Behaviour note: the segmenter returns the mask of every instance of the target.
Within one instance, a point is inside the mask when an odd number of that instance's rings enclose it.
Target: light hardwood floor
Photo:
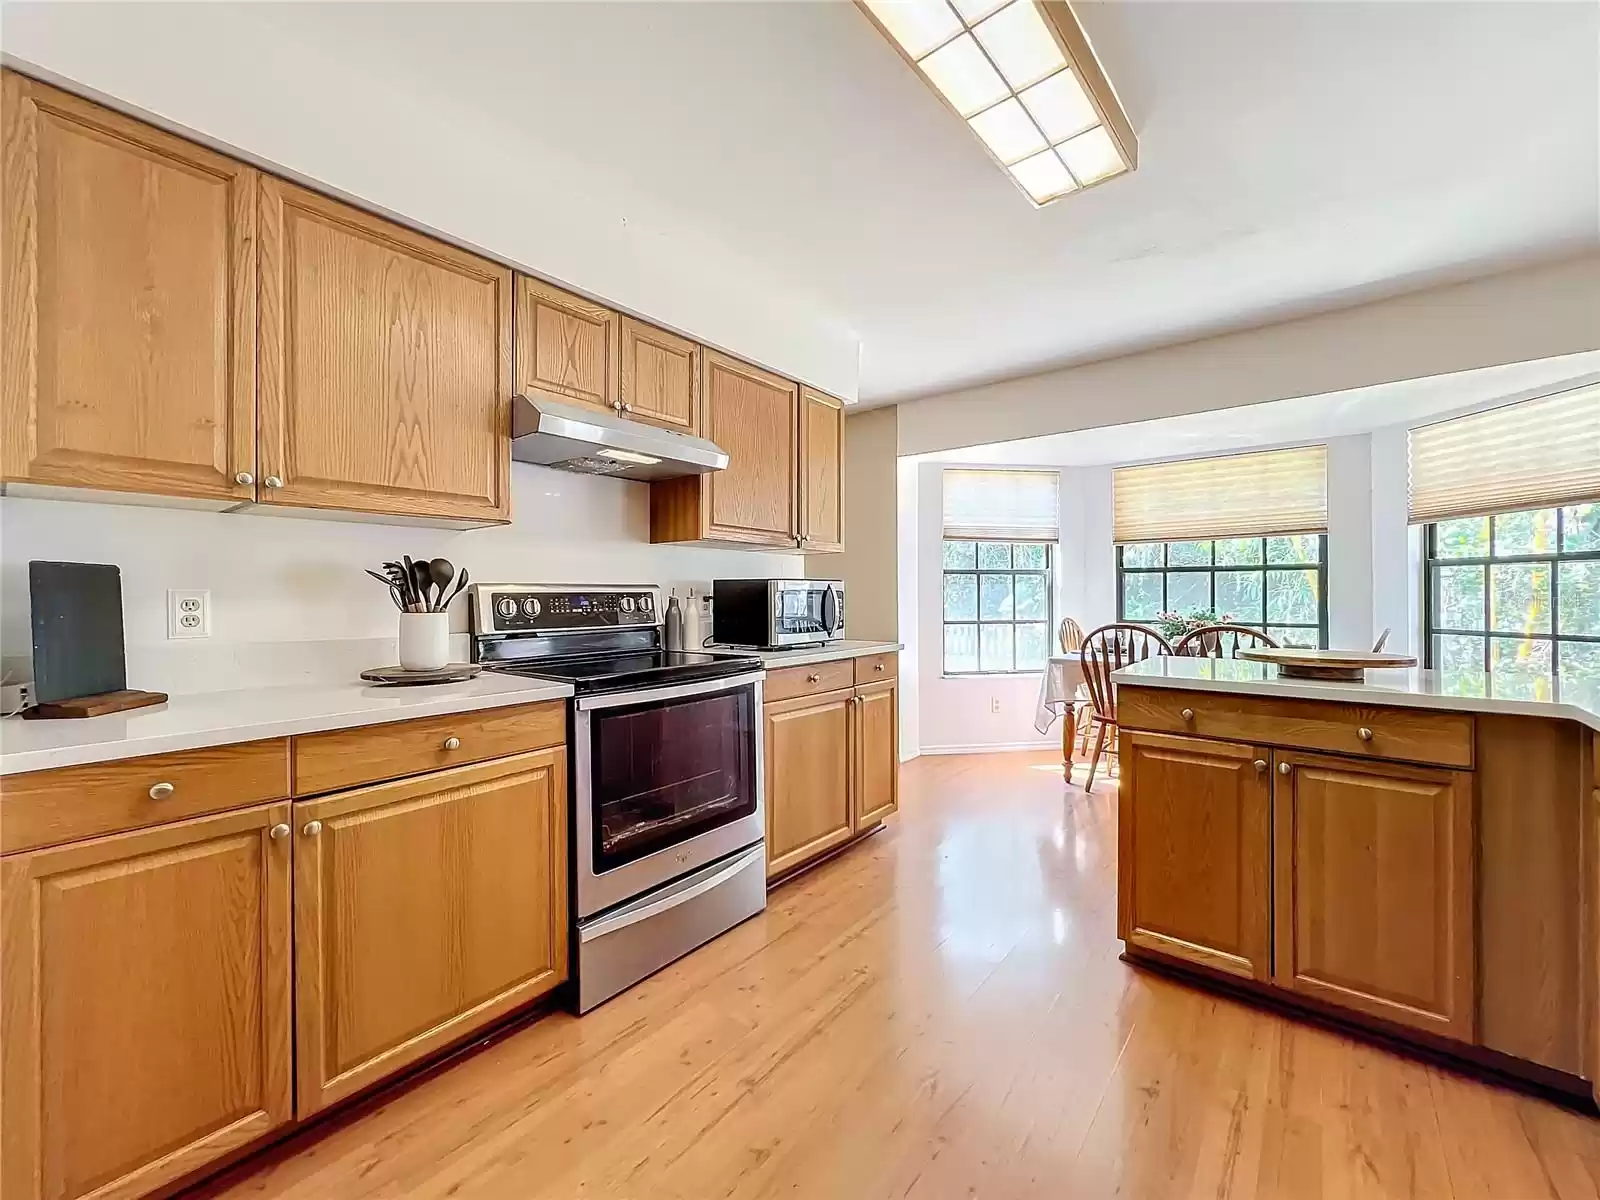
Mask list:
[[[707,1200],[714,1197],[1135,1198],[1593,1198],[1600,1194],[1600,1122],[1151,975],[1121,964],[1115,934],[1115,781],[1067,789],[1048,755],[919,759],[903,768],[901,812],[887,831],[773,893],[768,912],[582,1019],[554,1014],[276,1162],[235,1176],[206,1194],[308,1200],[420,1198]]]

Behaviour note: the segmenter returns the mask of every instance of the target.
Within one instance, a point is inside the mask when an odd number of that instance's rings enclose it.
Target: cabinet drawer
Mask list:
[[[5,854],[153,826],[205,814],[284,798],[289,796],[288,739],[274,739],[56,769],[9,777],[0,782],[0,852]]]
[[[1117,692],[1118,723],[1125,728],[1325,751],[1359,757],[1412,762],[1468,769],[1473,766],[1473,720],[1469,714],[1402,708],[1386,708],[1307,700],[1292,700],[1120,685]]]
[[[566,734],[566,704],[560,700],[534,704],[434,717],[303,736],[294,739],[294,794],[304,796],[565,744]]]
[[[864,655],[854,659],[854,683],[858,685],[894,679],[897,674],[897,653],[890,652],[879,654]]]
[[[849,688],[854,685],[855,677],[851,660],[845,659],[769,671],[764,685],[763,700],[769,702]]]

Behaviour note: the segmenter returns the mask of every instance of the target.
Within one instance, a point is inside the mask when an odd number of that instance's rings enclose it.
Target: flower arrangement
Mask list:
[[[1219,614],[1213,609],[1194,608],[1185,613],[1174,610],[1163,611],[1150,623],[1169,641],[1174,642],[1191,631],[1219,624],[1227,624],[1233,621],[1233,615],[1228,613]]]

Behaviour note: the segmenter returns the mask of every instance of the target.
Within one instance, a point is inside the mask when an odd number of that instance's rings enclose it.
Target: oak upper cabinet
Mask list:
[[[621,355],[621,326],[619,313],[525,275],[516,276],[517,336],[515,389],[518,393],[545,392],[571,403],[619,412],[621,402],[618,395]]]
[[[802,386],[799,398],[799,443],[800,457],[799,534],[801,547],[812,552],[843,550],[842,509],[842,490],[844,411],[842,402],[813,389]]]
[[[1280,751],[1274,776],[1275,982],[1307,996],[1442,1036],[1471,1041],[1474,1031],[1474,839],[1472,785],[1469,773]]]
[[[0,478],[3,482],[163,495],[229,506],[255,496],[255,238],[258,173],[247,166],[7,70],[0,81],[0,135],[5,150],[0,192],[0,267],[6,286],[0,323]]]
[[[855,691],[852,731],[853,827],[857,834],[873,827],[898,808],[898,778],[899,774],[897,684],[891,680],[857,687]]]
[[[768,877],[776,877],[850,840],[855,831],[852,798],[855,779],[849,750],[857,703],[849,689],[770,703],[764,706]]]
[[[619,396],[624,416],[684,433],[696,433],[699,428],[701,349],[697,343],[630,317],[621,317],[620,387]]]
[[[702,354],[701,434],[726,450],[730,461],[726,470],[651,483],[651,538],[652,542],[712,541],[791,548],[798,544],[797,480],[798,386],[787,379],[707,349]]]
[[[1270,793],[1269,752],[1248,745],[1123,730],[1122,735],[1123,777],[1119,792],[1119,936],[1131,946],[1182,959],[1234,975],[1265,981],[1271,978],[1269,919],[1271,900],[1269,824]]]
[[[518,755],[295,803],[295,977],[299,1116],[306,1116],[446,1046],[555,987],[567,976],[567,773],[564,747]]]
[[[509,514],[509,398],[511,379],[512,278],[509,269],[284,181],[262,177],[260,210],[259,451],[262,502],[482,524],[506,521]]]
[[[5,1002],[0,1008],[0,1100],[5,1116],[0,1149],[0,1191],[10,1200],[44,1200],[143,1195],[259,1137],[291,1117],[291,844],[288,804],[281,802],[10,856],[0,861],[0,952]]]

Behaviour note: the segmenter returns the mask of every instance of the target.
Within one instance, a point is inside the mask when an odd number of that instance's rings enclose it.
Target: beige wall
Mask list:
[[[1600,254],[1589,254],[1554,264],[1500,274],[1314,316],[899,404],[899,453],[911,455],[1304,396],[1600,349]]]
[[[897,491],[896,450],[898,438],[897,408],[887,407],[846,415],[843,478],[844,549],[843,554],[809,555],[805,561],[809,578],[842,578],[846,585],[846,632],[852,638],[898,640],[897,581]]]

